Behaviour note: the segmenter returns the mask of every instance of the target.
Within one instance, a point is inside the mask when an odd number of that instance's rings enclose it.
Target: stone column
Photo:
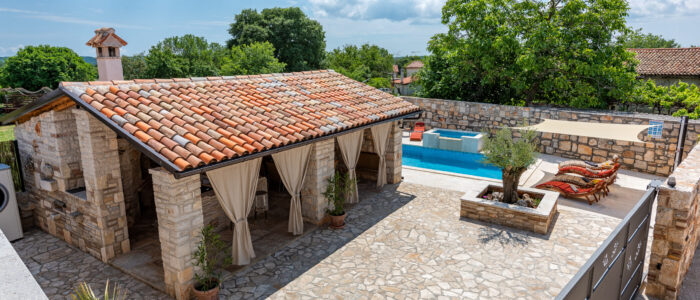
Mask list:
[[[125,210],[124,197],[122,187],[116,135],[113,131],[86,111],[74,109],[73,113],[76,119],[78,138],[80,147],[81,161],[86,191],[86,199],[90,207],[84,211],[86,216],[81,224],[85,227],[87,250],[105,262],[120,254],[129,252],[130,248]]]
[[[385,157],[387,170],[387,184],[395,184],[401,182],[402,170],[402,133],[397,120],[393,124],[388,140]]]
[[[158,221],[159,235],[161,246],[165,282],[167,293],[179,300],[190,298],[190,290],[194,281],[193,253],[195,252],[203,226],[203,219],[200,176],[198,174],[180,179],[176,179],[173,175],[161,168],[149,169],[153,181],[154,197]]]
[[[326,215],[327,201],[322,194],[326,190],[328,178],[332,177],[335,171],[335,146],[334,148],[335,139],[327,139],[313,144],[311,154],[301,197],[302,203],[302,214],[305,220],[317,224],[321,223]]]

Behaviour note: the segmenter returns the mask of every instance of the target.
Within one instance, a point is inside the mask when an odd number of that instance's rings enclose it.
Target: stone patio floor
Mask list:
[[[221,299],[302,298],[413,298],[552,299],[621,220],[615,217],[564,205],[559,205],[559,213],[550,234],[545,236],[518,230],[461,219],[458,214],[460,191],[403,182],[398,185],[388,185],[379,194],[362,187],[361,202],[348,210],[347,226],[341,230],[333,230],[323,227],[304,235],[277,252],[240,271],[222,284]],[[53,237],[35,229],[13,245],[50,299],[64,299],[78,282],[86,281],[99,291],[107,279],[125,286],[133,299],[161,299],[167,296]]]
[[[12,243],[13,246],[43,290],[49,299],[69,299],[75,287],[82,282],[87,282],[97,294],[104,291],[105,282],[109,280],[111,286],[116,283],[128,291],[128,299],[169,299],[169,297],[132,277],[104,263],[90,255],[38,229],[25,232],[24,238]]]

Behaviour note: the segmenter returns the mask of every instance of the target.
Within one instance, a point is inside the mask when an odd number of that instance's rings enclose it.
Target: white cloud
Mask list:
[[[12,56],[16,54],[18,50],[24,47],[25,46],[21,44],[16,46],[4,47],[0,46],[0,56]]]
[[[429,18],[430,20],[441,17],[441,10],[446,0],[349,0],[345,1],[341,0],[308,0],[311,5],[311,10],[316,17],[338,17],[342,18],[367,20],[384,19],[398,21]]]
[[[645,18],[664,18],[677,16],[700,15],[700,0],[629,0],[630,12],[631,17],[636,18],[642,17]]]
[[[8,13],[21,15],[25,17],[43,20],[51,22],[62,23],[97,26],[101,27],[106,26],[111,27],[135,29],[147,29],[146,27],[115,23],[104,21],[89,20],[87,19],[63,16],[55,15],[39,11],[25,10],[16,9],[10,8],[6,8],[0,7],[0,13]]]

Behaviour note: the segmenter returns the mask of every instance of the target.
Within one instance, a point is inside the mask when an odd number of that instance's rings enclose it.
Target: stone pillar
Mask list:
[[[82,169],[85,181],[86,199],[90,207],[83,212],[88,216],[82,222],[86,232],[87,250],[105,262],[120,254],[129,252],[130,248],[125,211],[124,197],[122,187],[116,135],[113,131],[86,111],[74,109],[73,113],[76,118],[77,130],[80,149]],[[92,253],[98,249],[100,253]]]
[[[327,139],[313,144],[308,167],[301,196],[302,204],[302,212],[303,218],[307,221],[318,224],[322,222],[326,213],[327,201],[322,194],[326,190],[328,178],[332,177],[335,171],[335,139]]]
[[[179,179],[175,179],[173,175],[161,168],[149,169],[153,181],[154,197],[158,221],[159,235],[161,246],[165,282],[167,293],[179,300],[190,298],[190,290],[194,281],[193,253],[195,252],[203,226],[203,219],[200,176],[198,174]]]
[[[53,171],[52,179],[56,181],[58,190],[64,191],[83,186],[83,176],[81,172],[81,163],[80,150],[78,147],[78,137],[75,117],[70,110],[65,110],[61,111],[53,111],[41,114],[32,131],[36,138],[41,141],[36,144],[36,150],[39,154],[35,163],[36,170],[40,170],[42,165],[49,165]]]
[[[700,195],[698,194],[700,173],[700,145],[696,145],[683,162],[671,175],[676,179],[676,186],[670,187],[667,183],[661,186],[659,190],[651,254],[646,285],[645,294],[661,299],[676,299],[686,273],[691,264],[696,249],[700,240]]]
[[[387,170],[387,184],[393,184],[400,183],[402,174],[402,133],[397,120],[393,124],[388,140],[385,157]]]

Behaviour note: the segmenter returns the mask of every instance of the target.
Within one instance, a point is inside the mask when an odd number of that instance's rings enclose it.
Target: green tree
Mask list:
[[[681,46],[673,39],[666,39],[659,35],[655,35],[651,33],[643,33],[641,28],[629,31],[618,38],[618,42],[625,48],[678,48]]]
[[[68,48],[62,47],[54,47],[47,45],[42,45],[38,46],[27,46],[19,50],[15,56],[10,57],[5,60],[5,64],[0,73],[0,84],[4,86],[13,87],[22,87],[29,90],[37,90],[43,87],[57,88],[59,82],[66,81],[85,81],[94,80],[97,76],[96,68],[86,62],[74,52]]]
[[[690,84],[680,81],[678,83],[668,86],[656,85],[654,81],[650,79],[646,81],[640,81],[635,91],[634,95],[629,102],[646,105],[655,112],[661,114],[665,110],[669,113],[675,109],[678,109],[672,114],[675,116],[688,116],[693,119],[698,119],[700,116],[700,89],[694,84]]]
[[[319,69],[325,54],[325,33],[320,23],[307,17],[299,7],[282,8],[264,8],[260,13],[252,9],[246,9],[236,16],[234,22],[230,24],[229,32],[233,38],[227,42],[228,47],[268,41],[275,47],[275,57],[281,62],[286,63],[286,71],[299,71]]]
[[[131,56],[122,56],[122,61],[123,75],[126,80],[147,78],[147,66],[145,56],[143,53],[137,55]]]
[[[166,39],[151,47],[148,54],[145,56],[146,68],[146,73],[148,77],[157,78],[194,77],[205,76],[214,76],[219,74],[219,68],[223,58],[218,56],[223,55],[221,44],[210,43],[204,38],[188,34],[180,37],[171,37]]]
[[[364,82],[372,78],[387,78],[387,82],[393,67],[393,57],[387,50],[375,45],[365,44],[359,47],[352,45],[348,45],[334,49],[328,53],[324,62],[325,67],[332,69],[353,79]],[[373,83],[380,83],[380,81],[374,80]]]
[[[582,108],[604,108],[631,95],[634,89],[636,76],[634,56],[612,40],[615,36],[628,31],[625,22],[628,6],[625,0],[558,0],[536,1],[502,0],[448,0],[443,9],[442,21],[449,29],[447,33],[435,35],[429,43],[428,48],[432,54],[426,60],[426,65],[418,75],[421,86],[420,96],[521,105],[544,103]]]
[[[530,130],[521,132],[520,138],[514,138],[511,129],[507,127],[503,127],[494,134],[484,139],[483,151],[484,155],[484,162],[494,165],[502,170],[503,193],[504,193],[502,201],[506,203],[516,203],[519,199],[517,191],[521,175],[526,171],[529,166],[536,161],[536,150],[537,146],[535,141],[536,133]]]
[[[376,88],[390,88],[391,86],[391,82],[389,78],[383,77],[373,77],[375,78],[370,78],[367,83],[369,85]]]
[[[230,54],[224,60],[221,70],[222,75],[245,75],[271,73],[278,73],[284,71],[285,64],[278,61],[274,56],[274,48],[272,44],[268,42],[255,42],[249,45],[235,46],[231,48]]]

